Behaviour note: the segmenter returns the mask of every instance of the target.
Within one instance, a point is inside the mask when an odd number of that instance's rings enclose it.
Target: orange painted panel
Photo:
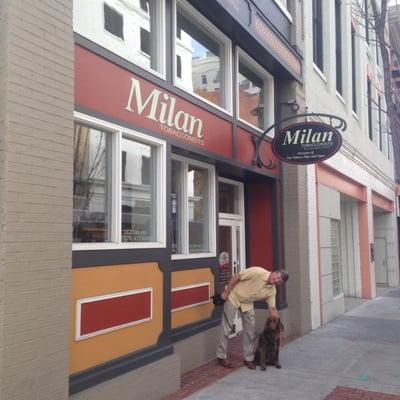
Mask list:
[[[377,193],[373,192],[372,193],[372,204],[376,207],[388,212],[393,212],[394,210],[394,206],[393,201],[390,200],[384,197]]]
[[[210,295],[214,294],[215,280],[214,274],[212,272],[211,268],[202,268],[193,270],[177,271],[172,273],[171,284],[172,289],[180,287],[192,286],[203,284],[207,282],[210,284]],[[171,325],[172,329],[193,323],[210,318],[214,307],[211,301],[209,303],[183,309],[177,310],[171,313]]]
[[[163,275],[157,263],[151,263],[119,265],[84,268],[76,268],[72,270],[72,281],[70,349],[70,374],[76,373],[130,353],[156,344],[163,327]],[[118,329],[96,336],[76,341],[77,315],[76,310],[77,300],[100,296],[105,296],[117,293],[139,290],[145,288],[152,288],[152,316],[150,321]]]
[[[367,201],[366,188],[362,185],[324,165],[317,165],[316,169],[317,177],[317,183],[324,185],[356,199],[363,201]]]

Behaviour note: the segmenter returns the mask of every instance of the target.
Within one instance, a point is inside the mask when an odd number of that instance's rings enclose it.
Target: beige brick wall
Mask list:
[[[47,0],[38,2],[23,2],[19,0],[2,0],[1,4],[0,59],[0,207],[1,217],[0,232],[1,306],[0,364],[3,381],[0,388],[0,399],[56,400],[68,398],[68,350],[71,248],[73,132],[73,60],[72,1]]]
[[[307,167],[301,166],[284,165],[283,170],[284,214],[285,265],[290,274],[290,278],[287,284],[287,294],[288,308],[286,312],[286,324],[287,334],[296,335],[303,335],[311,330],[311,309],[310,305],[311,301],[310,278],[310,256],[308,234],[309,225],[308,214]]]

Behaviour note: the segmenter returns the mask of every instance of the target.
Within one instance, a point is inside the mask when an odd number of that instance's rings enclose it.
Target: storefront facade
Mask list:
[[[280,161],[272,154],[270,137],[263,140],[259,150],[263,164],[255,164],[257,137],[280,115],[276,100],[283,92],[279,81],[301,79],[301,57],[288,45],[290,22],[289,12],[273,1],[267,3],[214,2],[206,7],[203,2],[139,1],[130,3],[110,0],[106,2],[74,2],[75,76],[75,102],[72,284],[70,350],[70,393],[73,398],[108,398],[114,385],[124,385],[123,392],[137,392],[137,398],[159,398],[179,388],[180,374],[215,357],[216,334],[221,316],[209,298],[227,283],[231,275],[253,264],[272,270],[283,266],[281,172]],[[267,12],[275,12],[281,33],[264,18]],[[278,299],[280,309],[287,307],[283,290]],[[155,387],[152,376],[161,382]],[[240,319],[234,326],[240,332]]]

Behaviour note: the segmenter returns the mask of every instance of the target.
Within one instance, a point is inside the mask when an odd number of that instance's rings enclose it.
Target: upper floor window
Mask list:
[[[73,240],[75,249],[130,247],[165,247],[165,147],[164,142],[126,130],[120,131],[117,127],[90,119],[90,123],[80,122],[75,123],[74,150],[73,215]]]
[[[378,102],[377,106],[378,110],[378,116],[377,120],[378,128],[379,146],[380,151],[384,150],[383,149],[383,145],[382,128],[382,119],[381,100],[381,96],[378,96]]]
[[[179,76],[178,66],[175,67],[175,81],[177,85],[201,98],[206,101],[223,109],[231,111],[231,42],[220,32],[205,18],[190,6],[187,2],[178,1],[176,11],[176,34],[175,47],[176,61],[180,56],[181,64],[181,76]]]
[[[322,0],[313,0],[312,4],[313,18],[313,60],[315,65],[323,72],[323,27],[322,4]]]
[[[341,0],[335,0],[335,33],[336,41],[335,45],[336,55],[336,89],[338,93],[342,95],[343,91],[342,63],[342,19]]]
[[[368,125],[368,131],[369,139],[373,141],[373,136],[372,117],[372,84],[370,79],[368,77],[367,82],[367,105]]]
[[[369,17],[368,4],[368,0],[364,0],[364,14],[365,32],[365,39],[367,44],[369,45],[370,43],[370,24]]]
[[[351,28],[351,62],[352,74],[351,78],[352,86],[352,109],[356,114],[358,110],[357,97],[357,79],[356,70],[357,72],[356,65],[357,60],[356,55],[356,32],[354,27],[352,23]]]
[[[105,3],[104,4],[104,28],[105,30],[122,39],[124,39],[123,28],[123,16]]]
[[[74,30],[79,34],[96,43],[121,57],[146,69],[164,76],[165,72],[164,64],[165,54],[165,43],[164,0],[123,1],[115,0],[106,0],[104,3],[96,0],[75,1],[73,2],[74,14]]]
[[[238,73],[237,84],[238,114],[240,119],[248,123],[261,130],[263,130],[269,125],[273,123],[274,103],[274,97],[273,80],[272,76],[268,73],[250,57],[238,48],[238,65],[237,69]]]

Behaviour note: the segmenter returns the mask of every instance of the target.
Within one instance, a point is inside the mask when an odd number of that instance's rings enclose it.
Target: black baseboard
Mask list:
[[[69,394],[72,395],[87,389],[101,383],[156,361],[172,354],[173,352],[173,348],[171,344],[166,346],[153,348],[131,354],[111,361],[82,372],[70,376],[69,383]]]

